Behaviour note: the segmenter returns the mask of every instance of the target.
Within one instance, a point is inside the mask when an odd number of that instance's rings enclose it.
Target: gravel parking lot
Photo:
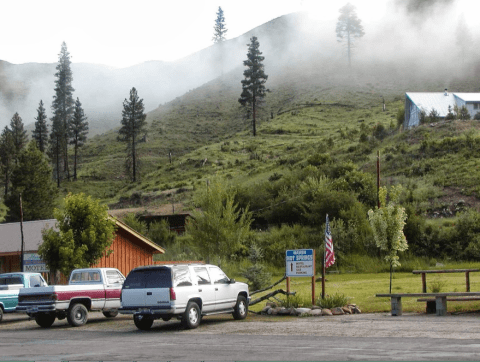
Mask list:
[[[177,319],[166,322],[158,320],[153,324],[152,330],[170,330],[184,333],[270,335],[300,335],[358,337],[396,337],[417,338],[415,337],[462,339],[480,339],[480,313],[449,314],[442,317],[434,315],[408,313],[401,316],[392,316],[388,313],[361,314],[334,316],[312,317],[271,316],[261,316],[250,313],[247,319],[243,321],[235,321],[231,315],[221,315],[204,317],[199,328],[192,330],[185,330]],[[86,331],[90,330],[101,331],[122,332],[137,331],[131,316],[120,315],[112,319],[108,319],[98,312],[92,312],[86,325],[78,328],[73,328],[69,326],[66,320],[56,320],[51,329],[70,329]],[[6,314],[0,325],[0,331],[19,330],[37,330],[41,328],[34,321],[23,315],[13,314]]]
[[[422,314],[408,314],[398,317],[393,317],[386,313],[318,317],[266,316],[250,315],[246,320],[236,321],[229,315],[222,315],[205,317],[199,327],[193,330],[185,330],[177,320],[167,322],[156,321],[150,331],[140,331],[134,325],[131,316],[119,316],[113,319],[107,319],[100,313],[91,313],[87,324],[77,328],[70,327],[65,320],[55,322],[51,328],[43,329],[23,315],[6,315],[0,326],[0,360],[36,360],[40,361],[97,360],[220,360],[224,361],[237,360],[381,360],[469,360],[480,361],[480,333],[479,314],[475,313],[441,316]]]

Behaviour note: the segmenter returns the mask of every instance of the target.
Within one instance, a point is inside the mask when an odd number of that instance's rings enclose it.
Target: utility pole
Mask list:
[[[380,207],[379,191],[380,185],[380,160],[379,149],[377,152],[377,203],[379,209]]]
[[[24,254],[25,250],[24,243],[23,224],[23,216],[22,199],[21,192],[19,196],[20,210],[20,220],[21,240],[21,272],[24,272]]]

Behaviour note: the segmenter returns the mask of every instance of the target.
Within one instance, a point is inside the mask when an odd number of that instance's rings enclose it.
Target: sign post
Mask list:
[[[311,249],[300,249],[296,250],[286,250],[286,265],[287,287],[287,292],[289,292],[289,277],[312,277],[312,305],[316,304],[315,303],[315,250]]]

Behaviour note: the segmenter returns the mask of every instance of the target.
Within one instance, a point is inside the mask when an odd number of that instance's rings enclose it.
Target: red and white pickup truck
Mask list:
[[[67,318],[68,322],[71,326],[80,326],[86,323],[88,318],[88,311],[100,310],[108,319],[116,316],[120,307],[120,295],[125,278],[119,270],[112,268],[89,268],[87,269],[77,269],[72,271],[68,285],[57,285],[45,287],[27,288],[20,289],[19,296],[19,302],[16,308],[16,312],[26,313],[35,319],[38,325],[44,328],[50,327],[54,322],[56,318],[61,319]]]

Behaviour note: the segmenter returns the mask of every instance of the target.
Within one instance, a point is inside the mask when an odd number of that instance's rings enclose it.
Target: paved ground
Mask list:
[[[476,360],[480,360],[480,315],[475,313],[443,316],[416,314],[393,317],[388,314],[369,314],[321,317],[268,317],[251,315],[244,321],[234,321],[231,316],[213,316],[204,318],[199,328],[194,330],[184,330],[178,321],[156,321],[151,331],[137,331],[130,316],[122,316],[109,320],[99,313],[91,313],[90,320],[84,327],[71,328],[65,320],[55,322],[51,329],[42,329],[22,315],[6,315],[0,326],[0,360]]]

